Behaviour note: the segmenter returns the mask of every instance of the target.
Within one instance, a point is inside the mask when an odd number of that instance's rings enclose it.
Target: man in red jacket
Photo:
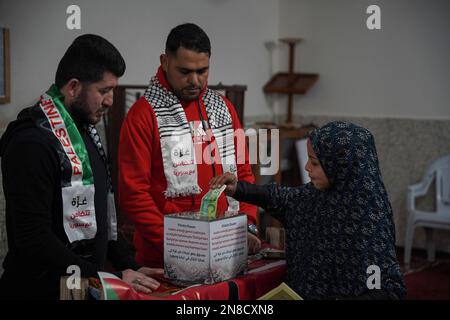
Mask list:
[[[247,147],[243,152],[236,148],[237,141],[232,132],[242,127],[233,106],[226,98],[207,88],[211,48],[209,38],[201,28],[194,24],[183,24],[173,28],[167,38],[165,53],[160,56],[161,65],[145,93],[130,109],[122,126],[119,147],[119,200],[121,208],[136,225],[135,235],[136,259],[138,263],[147,266],[161,267],[163,263],[163,227],[164,215],[177,212],[190,211],[199,211],[202,196],[209,190],[209,180],[227,171],[236,175],[238,179],[253,183],[254,179],[248,159]],[[261,242],[257,236],[256,221],[256,207],[245,203],[240,203],[222,194],[218,201],[217,211],[238,210],[247,213],[249,226],[249,253],[255,252],[260,248]]]

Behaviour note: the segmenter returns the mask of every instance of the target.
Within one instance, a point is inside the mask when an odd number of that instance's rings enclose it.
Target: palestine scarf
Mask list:
[[[63,204],[63,223],[65,232],[70,242],[94,238],[97,230],[94,199],[95,190],[93,176],[87,149],[75,123],[61,101],[64,97],[56,86],[52,85],[48,91],[41,96],[39,103],[32,111],[32,118],[38,128],[42,129],[51,137],[52,145],[56,150],[60,161],[61,171],[61,188]],[[117,224],[110,172],[105,153],[97,131],[91,124],[88,128],[89,136],[92,140],[106,166],[108,175],[108,204],[107,208],[108,226],[108,240],[117,240]]]

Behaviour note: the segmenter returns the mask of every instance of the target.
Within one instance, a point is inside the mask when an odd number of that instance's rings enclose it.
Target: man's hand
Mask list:
[[[237,183],[237,178],[234,174],[227,172],[223,174],[223,175],[212,178],[209,183],[210,188],[215,189],[219,188],[223,185],[226,185],[226,189],[224,191],[227,196],[233,196],[236,191]]]
[[[136,290],[145,293],[150,293],[155,290],[160,286],[160,283],[154,279],[150,277],[152,275],[163,274],[164,270],[162,269],[155,269],[143,267],[136,271],[129,269],[122,271],[122,280],[126,282],[132,286]]]
[[[160,268],[154,268],[142,267],[136,271],[144,274],[150,277],[153,275],[163,275],[164,273],[164,269]]]
[[[255,235],[249,232],[248,233],[248,244],[249,254],[254,254],[258,252],[261,248],[261,240]]]

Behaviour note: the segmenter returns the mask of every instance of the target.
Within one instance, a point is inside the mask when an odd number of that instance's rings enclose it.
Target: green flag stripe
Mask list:
[[[82,180],[84,185],[89,185],[94,183],[93,176],[87,151],[83,140],[72,118],[60,100],[63,96],[55,85],[52,85],[47,94],[51,96],[53,101],[61,116],[65,125],[71,141],[75,152],[82,164],[83,176]]]
[[[105,280],[106,290],[105,290],[106,295],[105,300],[120,300],[115,290],[107,285],[107,283]]]

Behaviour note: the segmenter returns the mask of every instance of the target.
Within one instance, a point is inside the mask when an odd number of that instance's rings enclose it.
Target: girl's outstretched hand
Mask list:
[[[210,188],[215,189],[219,188],[224,185],[226,185],[226,189],[224,191],[227,196],[233,196],[236,191],[237,183],[237,177],[233,174],[229,172],[227,172],[223,174],[223,175],[212,178],[209,183]]]

